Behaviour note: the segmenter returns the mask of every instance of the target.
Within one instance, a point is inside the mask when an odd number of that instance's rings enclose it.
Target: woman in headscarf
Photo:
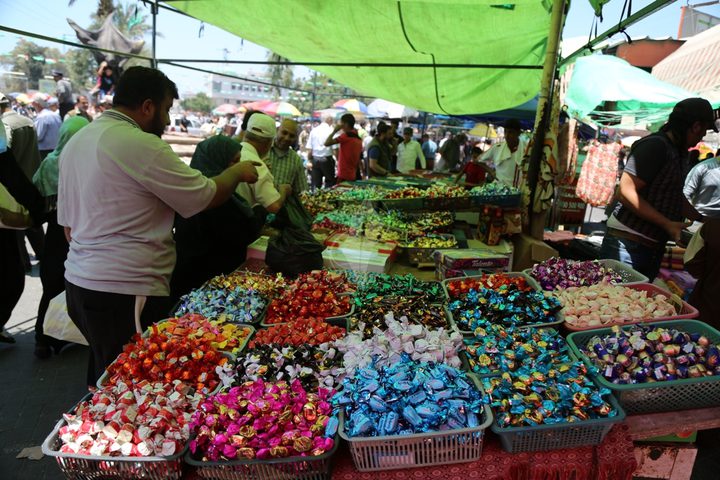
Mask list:
[[[51,357],[51,347],[57,354],[66,343],[43,334],[43,330],[45,317],[50,301],[65,290],[64,270],[64,264],[68,254],[69,246],[64,233],[64,228],[57,223],[57,200],[59,171],[58,162],[60,155],[68,141],[81,129],[90,123],[85,117],[75,116],[66,119],[61,125],[58,143],[56,147],[42,162],[33,177],[33,182],[45,199],[48,211],[43,260],[40,264],[40,277],[43,288],[43,292],[39,305],[35,328],[35,354],[38,358],[45,359]]]
[[[187,219],[177,215],[174,223],[177,260],[171,281],[171,300],[174,304],[183,295],[215,276],[233,271],[246,260],[247,246],[257,239],[266,217],[267,212],[260,206],[251,208],[248,202],[236,193],[231,198],[221,206],[207,210]],[[241,144],[227,136],[218,135],[198,143],[189,166],[196,169],[206,176],[215,176],[240,160]]]

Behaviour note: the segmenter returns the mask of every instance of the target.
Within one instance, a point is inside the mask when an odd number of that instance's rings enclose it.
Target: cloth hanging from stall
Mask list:
[[[593,206],[606,206],[613,198],[618,171],[618,156],[622,147],[620,143],[603,144],[596,141],[588,146],[587,155],[582,167],[578,181],[576,191],[577,196],[587,203]]]
[[[577,157],[578,153],[577,132],[578,124],[577,120],[570,118],[561,126],[558,135],[558,175],[556,181],[557,185],[572,185],[576,177]]]

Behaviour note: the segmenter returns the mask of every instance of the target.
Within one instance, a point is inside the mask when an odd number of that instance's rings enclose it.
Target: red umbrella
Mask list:
[[[242,105],[248,110],[262,110],[269,105],[273,103],[273,101],[269,100],[259,100],[261,101],[257,101],[244,104]]]
[[[212,113],[216,115],[237,114],[239,110],[236,105],[228,104],[222,104],[214,109]]]

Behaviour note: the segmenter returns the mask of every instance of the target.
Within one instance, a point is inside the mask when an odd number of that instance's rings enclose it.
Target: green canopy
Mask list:
[[[263,46],[295,62],[324,62],[404,64],[475,64],[492,65],[498,68],[456,68],[391,66],[312,66],[317,70],[365,95],[382,98],[428,112],[451,114],[476,114],[512,108],[531,99],[538,93],[550,23],[551,0],[516,0],[512,2],[493,0],[243,0],[182,0],[167,3],[192,16]],[[510,68],[506,66],[531,66],[535,69]]]

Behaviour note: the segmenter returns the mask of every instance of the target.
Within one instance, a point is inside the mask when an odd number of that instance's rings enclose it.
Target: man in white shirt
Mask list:
[[[324,187],[329,188],[335,185],[336,181],[335,172],[335,161],[332,155],[332,148],[325,145],[326,140],[333,130],[333,117],[327,116],[321,124],[313,129],[310,133],[306,147],[308,150],[308,159],[312,166],[311,176],[313,189]]]
[[[268,115],[256,112],[249,120],[242,142],[241,161],[252,161],[257,163],[257,180],[254,184],[240,183],[235,191],[248,201],[251,206],[261,205],[270,213],[277,213],[282,207],[287,197],[291,192],[291,186],[286,184],[279,185],[277,190],[274,186],[274,178],[269,169],[263,160],[268,154],[272,146],[276,131],[275,121]]]
[[[520,183],[519,178],[523,158],[528,142],[520,136],[521,130],[521,126],[519,120],[511,119],[504,124],[504,131],[505,141],[497,143],[491,146],[489,150],[482,155],[481,160],[494,168],[497,181],[509,186],[514,186],[518,187]]]
[[[258,178],[255,166],[252,162],[239,162],[214,178],[207,178],[184,163],[160,137],[169,121],[169,110],[178,95],[176,85],[158,70],[144,67],[132,67],[124,72],[116,87],[113,107],[77,133],[66,145],[59,159],[58,224],[64,226],[70,247],[65,267],[67,305],[70,316],[90,345],[91,350],[87,381],[91,386],[136,332],[168,315],[169,279],[175,264],[175,248],[171,232],[176,211],[186,218],[220,205],[228,199],[240,181],[253,182]]]
[[[408,173],[412,170],[416,170],[416,159],[422,169],[426,169],[426,160],[422,150],[421,144],[412,138],[413,130],[410,126],[403,129],[403,140],[398,146],[397,157],[398,155],[397,170],[401,173]]]

